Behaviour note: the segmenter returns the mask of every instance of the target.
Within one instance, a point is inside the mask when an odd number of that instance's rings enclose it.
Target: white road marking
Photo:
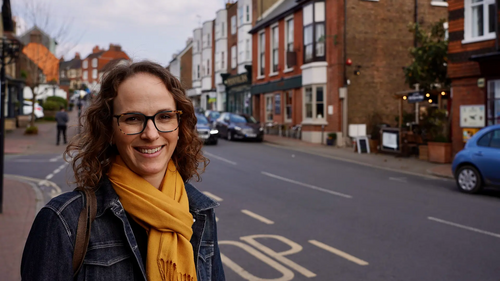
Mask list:
[[[209,192],[206,191],[202,193],[206,194],[205,195],[211,198],[216,201],[221,202],[219,201],[223,201],[223,199]]]
[[[66,163],[62,165],[58,168],[62,170],[64,168],[69,164],[67,163]]]
[[[406,184],[407,180],[405,177],[401,178],[389,177],[389,180],[403,182],[405,182]]]
[[[241,212],[245,214],[262,222],[268,224],[274,224],[274,222],[266,218],[252,212],[247,210],[241,210]]]
[[[39,159],[14,159],[10,161],[14,162],[18,162],[35,163],[40,163],[51,162],[55,162],[50,160],[44,159],[45,160]]]
[[[267,176],[282,180],[283,181],[289,182],[292,183],[306,187],[319,191],[323,192],[342,197],[347,198],[352,198],[352,196],[345,194],[333,191],[319,187],[315,186],[289,179],[279,176],[265,172],[260,172],[263,174]]]
[[[59,160],[60,158],[61,160],[63,156],[61,155],[50,159],[49,161],[51,162],[55,162]]]
[[[224,158],[207,152],[204,152],[204,154],[213,158],[216,158],[217,159],[233,165],[237,165],[237,163]]]
[[[428,219],[433,221],[449,225],[464,229],[476,232],[483,234],[492,236],[498,238],[500,238],[500,234],[490,232],[467,226],[451,222],[447,221],[432,217],[428,217]]]
[[[264,263],[268,265],[276,270],[282,274],[281,278],[266,279],[260,278],[253,275],[240,266],[223,254],[221,253],[221,257],[222,263],[246,280],[253,281],[262,281],[266,280],[279,281],[288,281],[294,279],[294,273],[290,270],[279,263],[270,258],[249,246],[243,243],[235,241],[219,241],[218,245],[231,245],[236,246],[244,250]]]
[[[295,270],[306,277],[311,278],[316,276],[316,274],[289,259],[284,256],[286,256],[298,253],[304,248],[302,246],[282,236],[276,235],[251,235],[249,236],[240,237],[240,239],[244,241],[258,249],[277,260]],[[268,239],[275,239],[280,241],[290,246],[290,249],[282,252],[276,252],[260,243],[255,239],[259,238]]]
[[[330,246],[315,240],[309,240],[309,244],[310,243],[316,246],[332,253],[350,261],[362,266],[368,265],[369,263],[353,256],[346,253]]]
[[[54,175],[52,173],[48,175],[46,177],[47,180],[51,179]]]
[[[54,170],[53,174],[54,172],[54,174],[59,173],[61,169],[59,168],[55,170]]]

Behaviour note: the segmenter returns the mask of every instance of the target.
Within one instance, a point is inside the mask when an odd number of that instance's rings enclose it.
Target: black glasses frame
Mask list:
[[[165,133],[167,133],[175,131],[179,128],[181,120],[181,116],[183,112],[180,110],[169,110],[167,111],[163,111],[159,112],[152,116],[147,116],[144,114],[139,112],[123,113],[125,114],[116,115],[112,116],[117,119],[117,124],[120,129],[121,132],[126,135],[134,135],[141,134],[145,129],[149,120],[152,120],[153,123],[158,132]],[[141,115],[145,117],[145,122],[144,120],[143,128],[140,132],[131,134],[124,133],[120,126],[119,118],[127,115]],[[175,129],[167,131],[165,131],[159,130],[156,124],[155,119],[158,114],[162,114],[165,113],[173,113],[177,114],[178,120],[178,125]]]

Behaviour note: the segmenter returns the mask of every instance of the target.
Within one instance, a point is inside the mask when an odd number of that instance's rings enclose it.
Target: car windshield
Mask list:
[[[244,118],[246,119],[247,123],[254,123],[254,124],[258,122],[256,120],[253,116],[245,115]]]
[[[230,120],[233,123],[247,123],[247,121],[243,116],[237,115],[231,115]]]
[[[208,124],[208,120],[205,118],[206,117],[200,114],[196,114],[197,120],[197,124],[204,125]]]
[[[210,116],[211,119],[218,119],[220,117],[220,113],[215,111],[214,112],[210,112],[209,116]]]

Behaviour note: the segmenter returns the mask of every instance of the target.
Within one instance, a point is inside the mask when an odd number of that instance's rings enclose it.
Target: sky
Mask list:
[[[91,53],[93,47],[97,45],[102,49],[108,49],[110,44],[119,44],[126,53],[135,61],[146,59],[154,61],[166,66],[172,58],[173,54],[183,49],[188,38],[192,36],[192,31],[206,21],[215,19],[216,11],[224,8],[226,0],[15,0],[11,1],[13,15],[18,23],[18,35],[32,27],[34,22],[58,41],[57,54],[59,59],[62,55],[66,60],[74,58],[75,52],[79,52],[83,58]]]

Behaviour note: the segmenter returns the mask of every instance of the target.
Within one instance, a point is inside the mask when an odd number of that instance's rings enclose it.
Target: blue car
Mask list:
[[[458,186],[460,190],[466,193],[476,193],[480,192],[484,185],[500,186],[500,125],[492,125],[481,130],[477,133],[466,143],[465,148],[456,155],[452,164],[452,170]]]

